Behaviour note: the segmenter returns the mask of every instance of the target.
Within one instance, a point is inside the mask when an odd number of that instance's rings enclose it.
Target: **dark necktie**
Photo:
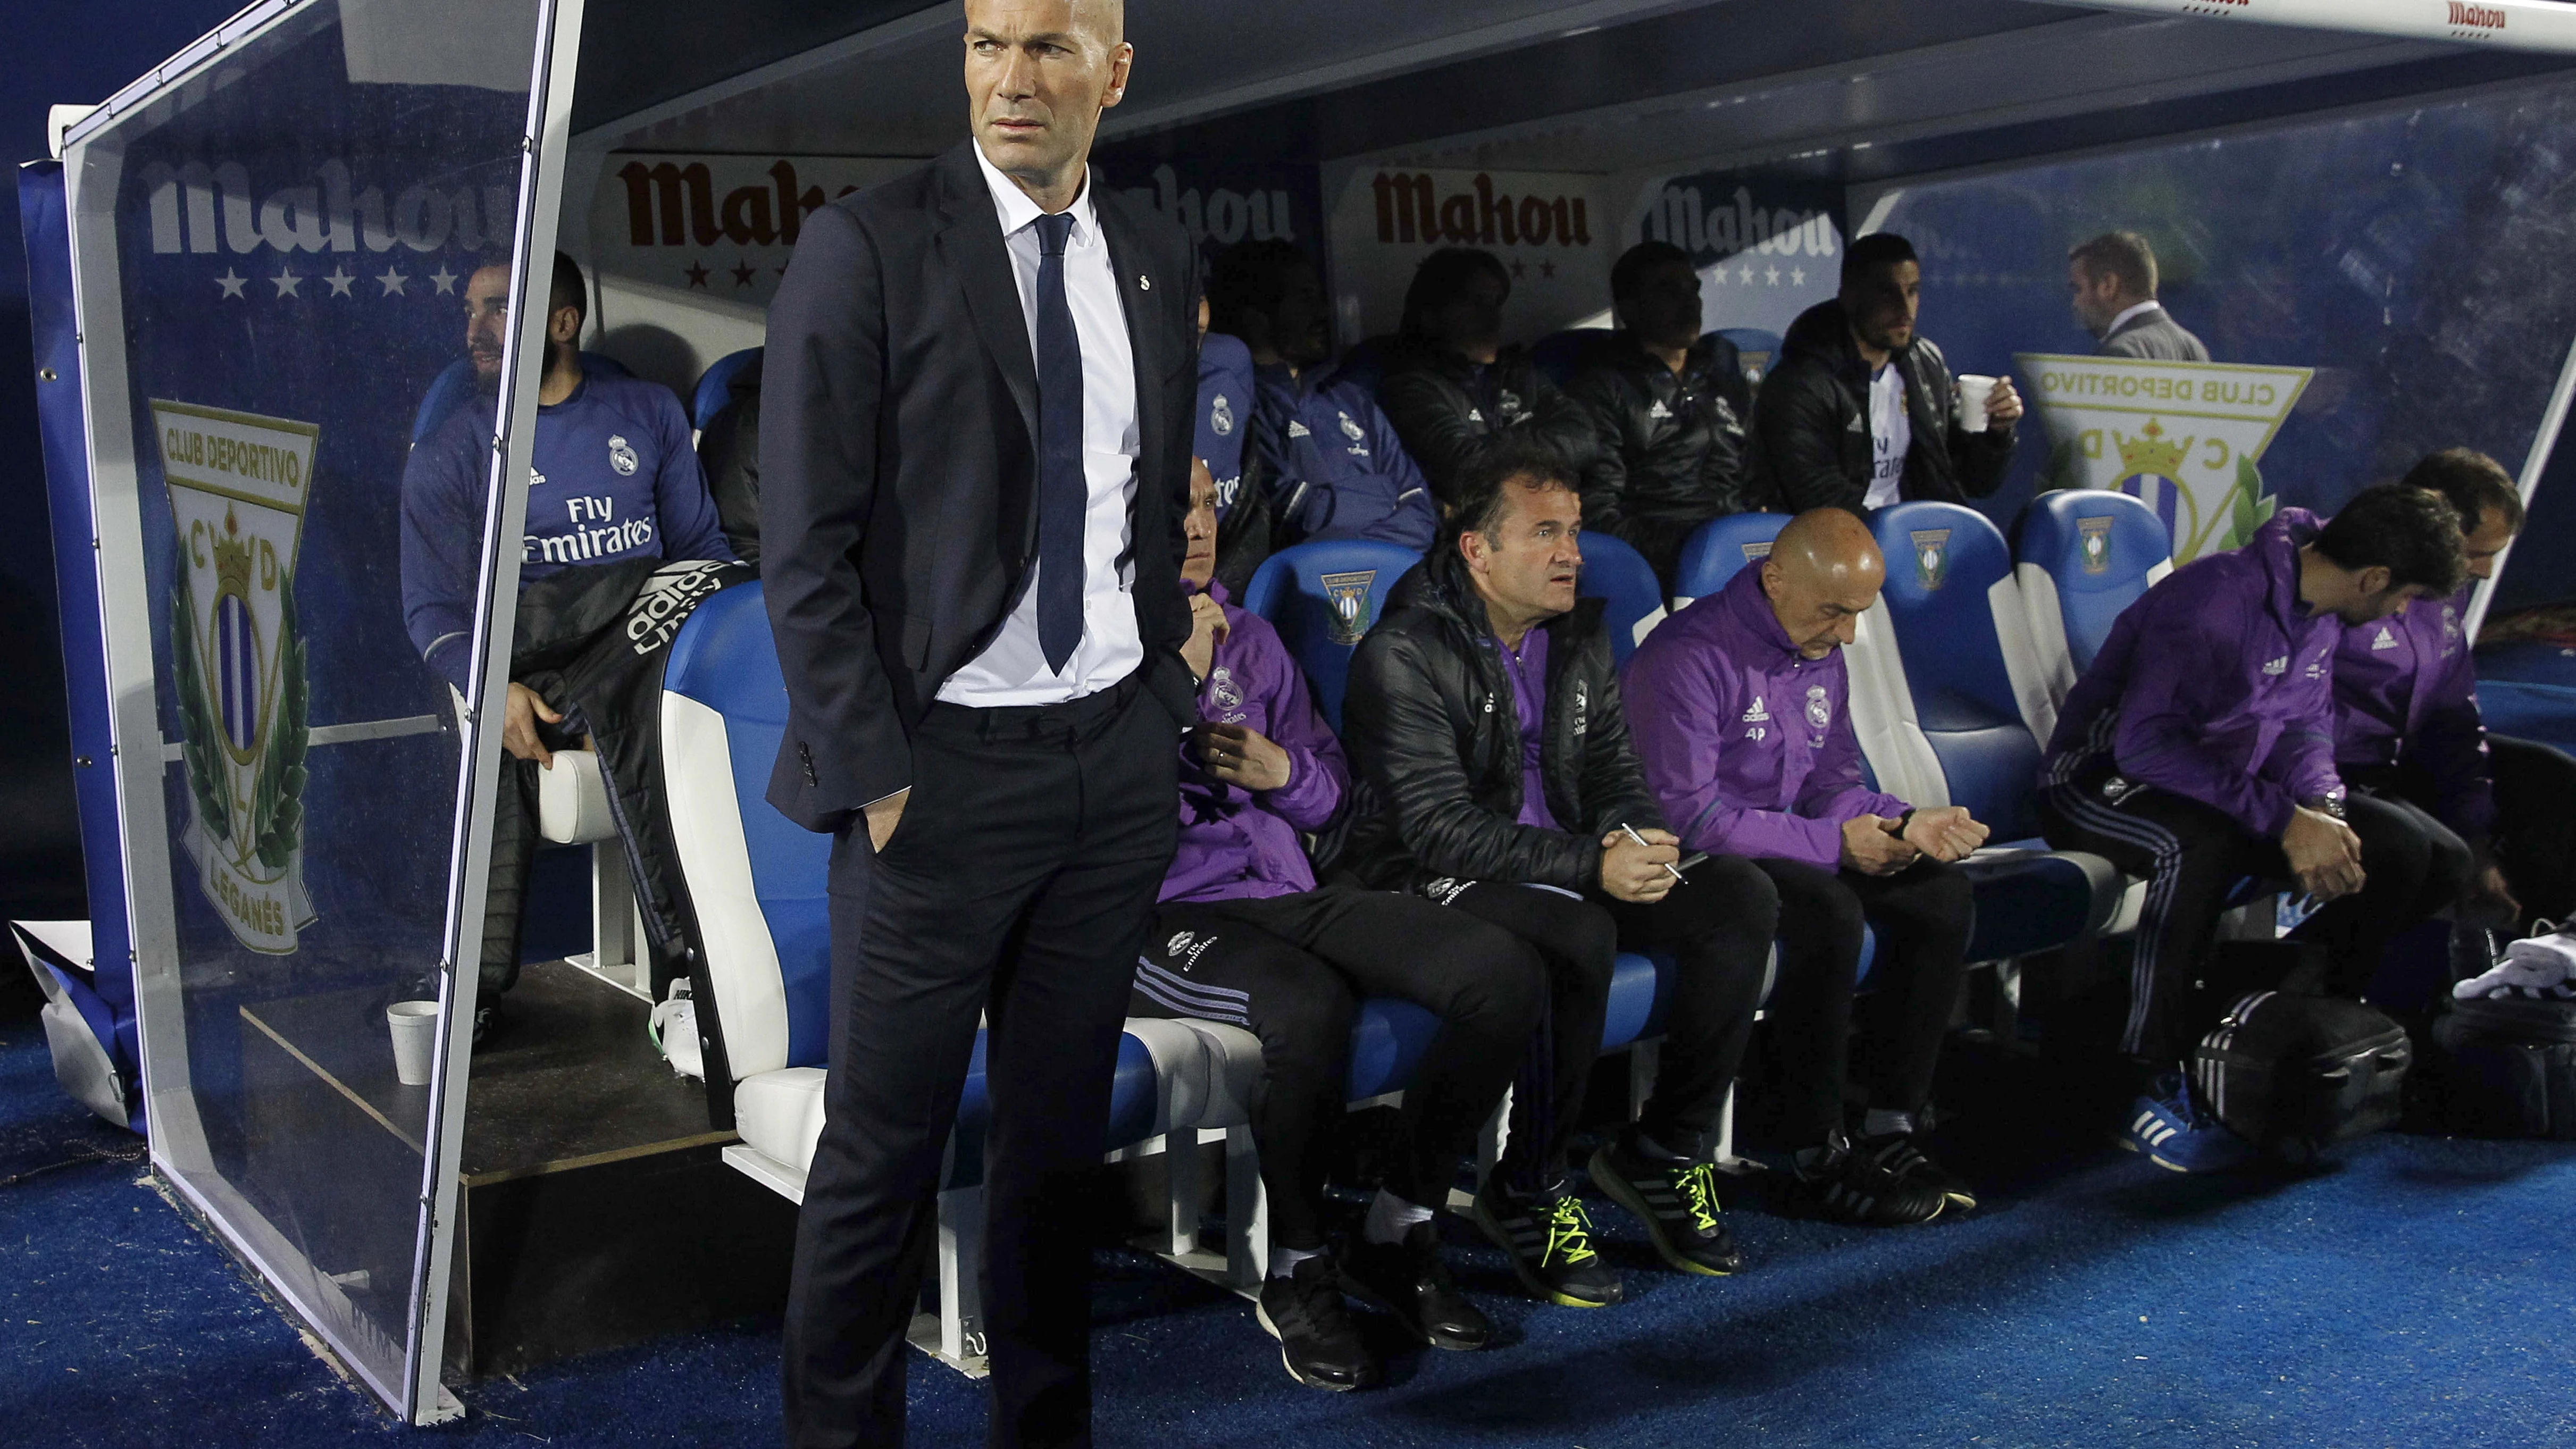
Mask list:
[[[1069,213],[1041,216],[1036,221],[1042,254],[1036,294],[1035,338],[1039,396],[1038,543],[1037,618],[1041,649],[1051,673],[1061,674],[1082,637],[1085,564],[1083,547],[1088,496],[1083,444],[1084,404],[1081,350],[1065,292],[1064,253],[1073,221]]]

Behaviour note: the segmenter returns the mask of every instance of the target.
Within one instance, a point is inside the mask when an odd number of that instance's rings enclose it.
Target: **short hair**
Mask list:
[[[1877,232],[1853,240],[1847,245],[1840,271],[1840,282],[1846,286],[1876,269],[1919,260],[1909,240],[1895,233]]]
[[[2438,598],[2457,592],[2468,575],[2458,513],[2443,495],[2399,482],[2366,488],[2337,511],[2313,541],[2321,554],[2343,568],[2357,570],[2376,566],[2390,569],[2392,586],[2419,586]]]
[[[1223,248],[1212,261],[1205,288],[1210,310],[1210,330],[1237,336],[1246,315],[1268,316],[1286,292],[1286,278],[1298,267],[1314,268],[1314,260],[1292,243],[1277,239],[1246,239]]]
[[[1691,255],[1677,245],[1664,241],[1649,239],[1630,247],[1617,258],[1610,273],[1610,291],[1614,301],[1634,297],[1643,284],[1647,274],[1656,269],[1677,264],[1687,269],[1694,266]]]
[[[2068,261],[2081,266],[2092,277],[2110,276],[2117,278],[2124,292],[2146,300],[2156,297],[2160,276],[2153,248],[2144,236],[2134,231],[2118,230],[2098,235],[2069,249]]]
[[[557,250],[554,256],[547,315],[568,306],[577,312],[577,320],[587,321],[587,284],[583,273],[577,262],[563,251]]]
[[[1453,510],[1444,530],[1443,548],[1454,548],[1457,538],[1470,531],[1489,535],[1502,519],[1510,486],[1577,490],[1577,470],[1564,455],[1526,429],[1512,429],[1490,437],[1457,473]]]
[[[2441,494],[2457,512],[2463,534],[2477,531],[2491,511],[2502,516],[2512,532],[2518,534],[2525,523],[2525,506],[2512,476],[2494,458],[2473,449],[2457,447],[2437,451],[2419,460],[2400,480],[2403,484]]]
[[[1417,266],[1405,294],[1398,330],[1402,336],[1419,337],[1425,334],[1427,314],[1462,294],[1474,278],[1487,275],[1501,283],[1507,295],[1511,285],[1508,270],[1494,253],[1476,248],[1444,247],[1429,254]]]

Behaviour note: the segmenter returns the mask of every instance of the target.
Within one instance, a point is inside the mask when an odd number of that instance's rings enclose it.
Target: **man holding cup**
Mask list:
[[[1890,232],[1856,238],[1844,253],[1838,297],[1802,312],[1784,338],[1781,358],[1765,380],[1755,407],[1754,430],[1777,505],[1792,513],[1830,506],[1862,512],[1918,499],[1960,502],[1989,495],[2001,484],[2023,406],[2009,379],[1951,374],[1940,350],[1916,331],[1922,273],[1910,242]]]

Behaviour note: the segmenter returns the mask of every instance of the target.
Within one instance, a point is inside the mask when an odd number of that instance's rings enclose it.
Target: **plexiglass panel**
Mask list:
[[[417,424],[494,383],[500,356],[469,356],[465,294],[479,266],[508,262],[518,219],[539,18],[536,0],[312,0],[87,140],[70,157],[113,675],[118,693],[129,863],[136,870],[137,966],[156,1157],[362,1378],[399,1407],[416,1323],[426,1146],[436,1140],[426,1065],[445,1036],[438,1018],[463,775],[457,701],[407,625],[433,604],[475,619],[491,471],[460,489],[433,544],[467,565],[436,600],[406,561],[404,472]],[[430,1002],[406,1044],[401,1003]]]

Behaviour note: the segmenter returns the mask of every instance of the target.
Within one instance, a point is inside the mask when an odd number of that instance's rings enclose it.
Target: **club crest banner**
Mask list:
[[[2031,353],[2015,356],[2048,433],[2052,452],[2041,487],[2111,489],[2138,497],[2156,509],[2172,539],[2174,564],[2241,546],[2275,510],[2276,501],[2264,488],[2258,461],[2312,377],[2312,369]]]
[[[302,832],[309,689],[294,600],[294,571],[319,433],[316,425],[154,399],[151,406],[179,548],[171,608],[172,676],[181,724],[181,761],[188,783],[193,817],[184,838],[204,892],[239,942],[253,951],[281,955],[297,950],[297,932],[316,918],[302,886]]]

